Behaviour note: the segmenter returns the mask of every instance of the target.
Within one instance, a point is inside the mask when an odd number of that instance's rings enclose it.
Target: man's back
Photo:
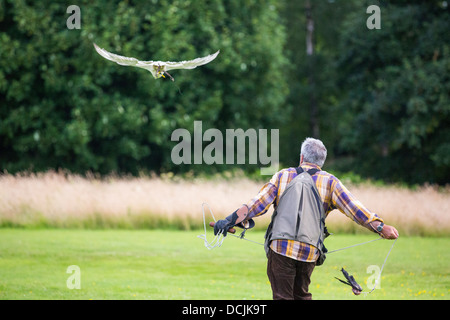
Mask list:
[[[376,220],[381,221],[383,220],[363,206],[334,175],[322,170],[318,165],[302,162],[301,167],[306,171],[312,169],[320,169],[312,177],[321,198],[326,218],[332,210],[337,209],[343,213],[348,217],[359,224],[373,231],[367,224]],[[270,181],[263,186],[257,196],[252,199],[247,205],[249,209],[248,217],[252,218],[264,215],[272,204],[277,207],[282,194],[291,181],[297,176],[297,172],[295,168],[287,168],[280,171],[274,175]],[[306,262],[313,262],[317,260],[319,253],[317,249],[313,246],[299,242],[290,240],[273,240],[270,247],[276,252],[294,259]]]
[[[327,216],[333,209],[337,209],[354,221],[370,230],[378,233],[389,240],[398,238],[398,232],[394,227],[384,224],[381,218],[364,207],[347,189],[337,178],[321,169],[325,162],[327,154],[324,144],[320,140],[312,138],[306,138],[302,144],[300,156],[300,166],[306,171],[312,169],[317,170],[312,175],[313,183],[310,179],[310,184],[314,183],[322,201],[316,208],[323,204],[322,216]],[[284,239],[275,239],[268,242],[271,250],[268,250],[267,274],[271,285],[274,299],[311,299],[311,294],[308,290],[311,279],[311,275],[316,265],[324,260],[317,261],[319,257],[319,250],[313,245],[301,241],[301,237],[295,237],[296,240]],[[284,199],[279,203],[282,196],[289,184],[297,175],[296,167],[282,170],[275,174],[269,182],[265,184],[256,197],[245,205],[248,209],[247,220],[265,214],[273,203],[275,210],[279,205],[283,207]],[[224,232],[234,225],[236,210],[232,215],[215,223],[215,235]],[[298,215],[298,209],[286,210],[287,215]],[[292,201],[294,205],[289,207],[295,208],[296,204],[301,202],[293,196]]]

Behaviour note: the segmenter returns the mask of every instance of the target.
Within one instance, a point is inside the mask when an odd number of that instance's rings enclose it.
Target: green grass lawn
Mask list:
[[[201,231],[136,230],[4,229],[0,229],[0,299],[182,299],[271,299],[271,290],[266,274],[266,259],[263,247],[231,237],[227,238],[222,247],[210,251],[205,248],[202,241],[196,237]],[[366,282],[373,275],[366,271],[371,264],[381,266],[392,242],[384,240],[335,253],[329,255],[324,265],[315,269],[310,289],[315,299],[448,299],[450,294],[449,266],[450,254],[449,250],[450,238],[433,238],[405,237],[398,240],[386,264],[381,281],[381,288],[368,295],[354,296],[349,287],[339,283],[334,277],[341,277],[340,268],[345,267],[368,292]],[[327,239],[326,244],[330,250],[372,239],[374,235],[335,235]],[[70,265],[78,266],[81,272],[80,279],[81,289],[68,289],[67,280],[72,274],[66,272]],[[246,237],[262,242],[263,232],[248,232]]]

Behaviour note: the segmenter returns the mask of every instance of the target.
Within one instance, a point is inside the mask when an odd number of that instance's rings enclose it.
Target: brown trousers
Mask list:
[[[312,300],[312,294],[308,292],[311,275],[315,266],[315,262],[303,262],[279,254],[270,249],[269,249],[267,269],[267,274],[272,287],[273,297],[274,300]]]

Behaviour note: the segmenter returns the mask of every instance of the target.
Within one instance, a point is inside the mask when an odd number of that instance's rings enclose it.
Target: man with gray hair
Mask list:
[[[307,138],[302,144],[301,149],[301,157],[303,156],[303,161],[306,162],[315,164],[322,168],[327,156],[327,150],[321,140],[311,138]],[[302,162],[301,158],[300,162]]]
[[[312,180],[312,194],[317,194],[318,207],[323,217],[318,220],[324,220],[332,210],[337,209],[358,224],[374,232],[387,239],[394,239],[398,238],[398,232],[393,226],[385,225],[382,218],[368,209],[352,195],[339,179],[327,172],[322,170],[328,152],[321,140],[308,137],[301,145],[300,164],[298,168],[287,168],[277,172],[252,200],[225,219],[217,221],[214,227],[215,235],[221,232],[226,236],[228,229],[236,225],[239,212],[246,211],[244,220],[249,221],[266,213],[272,203],[275,210],[272,218],[272,222],[266,235],[266,247],[268,259],[267,274],[270,281],[274,299],[288,300],[297,299],[310,300],[313,296],[308,292],[311,275],[316,265],[323,263],[323,255],[326,250],[323,246],[323,234],[318,236],[314,242],[297,240],[310,238],[310,234],[302,237],[303,232],[314,234],[312,226],[299,228],[300,215],[297,219],[298,204],[286,203],[295,198],[285,196],[280,206],[280,200],[288,187],[293,185],[296,177],[304,176],[307,182]],[[281,228],[297,225],[296,236],[272,236],[272,225],[274,221],[281,219],[279,209],[286,206],[293,209],[282,217],[285,221]],[[306,212],[302,218],[307,222],[310,213]],[[309,205],[305,211],[314,211],[314,205]],[[280,235],[291,233],[277,230],[276,234]],[[304,203],[308,197],[300,197],[300,203]],[[273,228],[280,229],[274,224]]]

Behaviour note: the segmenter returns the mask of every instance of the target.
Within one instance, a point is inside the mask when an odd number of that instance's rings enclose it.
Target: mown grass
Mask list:
[[[263,183],[244,178],[183,180],[152,177],[84,177],[62,173],[48,172],[43,174],[0,175],[0,299],[255,299],[271,299],[271,292],[266,273],[266,260],[263,247],[233,238],[228,238],[222,247],[209,251],[197,237],[203,225],[201,203],[210,203],[216,218],[222,218],[256,195]],[[366,296],[354,297],[349,289],[333,278],[341,275],[339,269],[343,266],[363,284],[369,280],[368,265],[381,265],[392,243],[386,240],[329,255],[325,265],[315,271],[310,289],[315,299],[449,299],[449,267],[450,203],[449,190],[426,186],[413,190],[391,186],[379,186],[364,183],[348,187],[366,206],[384,218],[386,223],[396,226],[401,233],[383,273],[381,288]],[[326,240],[330,250],[371,239],[375,236],[353,222],[335,209],[327,219],[328,227],[335,235]],[[81,289],[68,289],[65,282],[69,276],[66,271],[71,264],[81,268]],[[257,219],[257,226],[247,233],[247,237],[260,242],[271,215],[270,210],[266,215]]]
[[[266,274],[266,257],[262,247],[236,238],[227,238],[222,247],[208,251],[197,236],[202,231],[137,230],[10,229],[5,228],[0,230],[0,299],[119,299],[186,300],[219,299],[228,300],[251,299],[271,299],[271,290]],[[366,281],[372,275],[366,272],[369,265],[381,266],[392,242],[384,240],[329,255],[324,265],[314,271],[310,289],[314,299],[353,299],[357,300],[374,299],[448,299],[450,286],[448,262],[450,258],[449,238],[401,237],[397,242],[388,260],[382,275],[381,288],[368,295],[354,296],[348,287],[339,283],[334,277],[341,277],[340,268],[345,267],[367,291]],[[330,250],[372,239],[374,235],[335,235],[327,239],[327,245]],[[81,289],[68,289],[66,282],[71,275],[65,272],[70,265],[78,265],[81,271]],[[247,238],[262,242],[263,233],[256,231],[247,232]]]

